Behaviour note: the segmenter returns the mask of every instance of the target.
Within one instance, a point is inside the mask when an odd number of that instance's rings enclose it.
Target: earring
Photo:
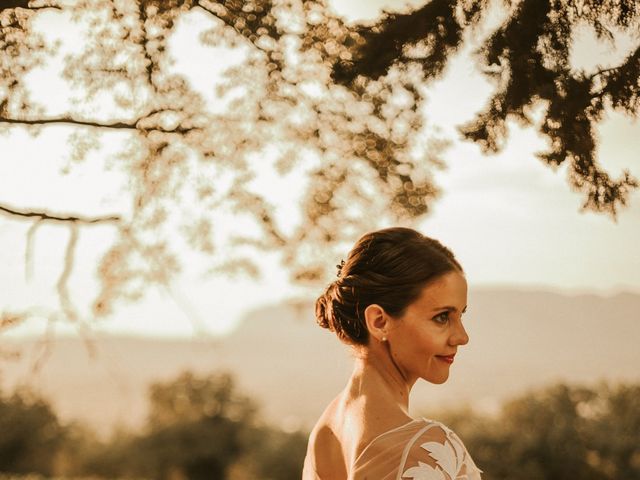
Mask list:
[[[387,341],[387,337],[385,336],[382,337],[382,342],[386,342]]]

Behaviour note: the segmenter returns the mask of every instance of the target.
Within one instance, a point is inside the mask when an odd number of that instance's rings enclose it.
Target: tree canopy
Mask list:
[[[92,315],[106,315],[118,300],[139,298],[150,285],[166,286],[182,266],[184,249],[205,259],[209,271],[255,271],[255,252],[278,251],[295,280],[313,280],[325,276],[327,253],[364,231],[386,223],[416,219],[425,214],[439,192],[431,177],[447,140],[430,128],[424,108],[427,82],[442,75],[449,61],[465,42],[478,42],[477,62],[498,84],[485,109],[473,123],[462,127],[465,136],[489,151],[497,151],[506,143],[508,118],[532,125],[527,108],[542,103],[546,106],[543,120],[535,127],[550,140],[550,150],[540,155],[551,166],[570,163],[570,184],[585,194],[585,207],[614,214],[638,182],[626,171],[616,180],[599,166],[595,153],[597,140],[594,128],[609,107],[637,117],[640,58],[637,44],[622,64],[588,73],[571,68],[572,31],[583,25],[593,27],[601,38],[613,38],[614,31],[637,32],[639,7],[636,1],[541,1],[433,0],[405,13],[385,13],[374,23],[355,25],[344,22],[323,0],[135,0],[21,0],[0,2],[0,133],[7,135],[23,130],[35,136],[53,128],[69,142],[68,164],[61,166],[61,175],[101,154],[104,169],[123,175],[122,200],[100,211],[58,211],[53,207],[13,204],[10,199],[0,198],[0,212],[15,220],[30,222],[25,244],[29,258],[34,233],[44,222],[65,225],[70,230],[64,268],[57,284],[61,310],[70,320],[80,317],[67,289],[81,229],[107,224],[116,232],[98,268],[102,289],[93,303]],[[178,46],[175,38],[184,20],[196,15],[208,25],[198,39],[211,51],[234,50],[234,61],[211,62],[210,71],[224,67],[223,82],[218,83],[214,103],[195,86],[194,80],[176,67],[176,59],[189,53]],[[266,169],[289,181],[287,189],[299,191],[299,209],[284,215],[274,209],[272,200],[254,181]],[[29,76],[53,65],[59,66],[58,100],[40,94]],[[54,20],[73,31],[72,48],[46,26]],[[487,30],[484,22],[497,11],[503,14],[497,28]],[[220,227],[231,218],[234,225],[230,232]],[[117,145],[116,152],[104,153],[105,145]]]
[[[640,6],[636,1],[509,0],[501,3],[509,12],[498,28],[480,42],[477,54],[480,66],[498,85],[485,108],[471,124],[462,127],[463,136],[480,144],[486,152],[496,152],[504,145],[507,135],[506,122],[510,117],[530,126],[533,122],[526,109],[543,101],[546,105],[544,117],[536,128],[551,141],[549,150],[540,154],[541,159],[553,167],[570,162],[570,183],[585,194],[585,208],[615,213],[617,208],[626,203],[629,191],[639,185],[627,170],[619,179],[614,179],[598,165],[596,154],[597,136],[594,128],[602,119],[607,109],[616,109],[636,118],[640,109],[640,46],[637,42]],[[449,58],[462,46],[466,31],[477,27],[489,10],[492,2],[480,1],[432,0],[420,8],[405,14],[385,14],[375,25],[359,28],[358,33],[364,40],[353,49],[351,59],[339,59],[333,70],[333,78],[339,83],[352,84],[360,77],[373,79],[385,74],[392,65],[418,65],[428,79],[442,74]],[[607,39],[613,43],[616,33],[622,31],[634,34],[636,43],[621,64],[588,72],[576,68],[570,63],[576,29],[591,27],[600,39]]]

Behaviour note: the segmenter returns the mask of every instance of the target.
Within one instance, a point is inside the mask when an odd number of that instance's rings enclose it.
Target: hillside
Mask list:
[[[3,341],[4,348],[12,346],[23,352],[20,361],[0,360],[0,379],[5,390],[25,382],[50,396],[63,418],[86,420],[103,433],[117,425],[141,426],[145,417],[147,385],[152,381],[170,378],[186,369],[202,372],[224,369],[234,372],[241,388],[260,402],[265,418],[288,427],[309,426],[345,382],[351,367],[348,347],[343,346],[328,332],[315,325],[311,304],[302,302],[264,308],[249,315],[231,335],[211,340],[155,340],[139,338],[100,337],[94,343],[96,354],[92,359],[82,341],[74,338],[57,338],[42,368],[34,373],[30,369],[38,350],[38,339]],[[457,356],[450,381],[440,386],[420,384],[413,394],[412,407],[415,412],[428,415],[429,410],[467,403],[481,409],[492,410],[505,399],[526,389],[555,382],[640,381],[640,351],[636,344],[640,334],[640,294],[624,294],[608,297],[589,295],[562,295],[540,291],[521,291],[502,289],[477,289],[470,293],[469,310],[465,318],[471,341]]]

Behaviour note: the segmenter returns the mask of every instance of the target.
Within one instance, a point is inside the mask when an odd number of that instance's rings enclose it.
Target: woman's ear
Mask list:
[[[389,318],[388,316],[382,307],[376,304],[371,304],[364,310],[365,321],[369,332],[372,337],[381,342],[387,340],[387,335]]]

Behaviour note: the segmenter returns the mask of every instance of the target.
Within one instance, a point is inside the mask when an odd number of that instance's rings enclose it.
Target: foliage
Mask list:
[[[34,222],[30,234],[43,222],[67,224],[71,230],[66,269],[59,286],[62,310],[69,319],[78,317],[64,286],[73,266],[78,228],[101,224],[112,225],[118,235],[98,268],[103,288],[93,304],[93,315],[107,314],[118,299],[136,300],[151,285],[167,286],[183,265],[178,253],[185,248],[208,259],[207,271],[255,272],[255,250],[279,251],[295,279],[315,279],[324,272],[326,262],[320,262],[317,254],[385,221],[422,215],[436,192],[428,177],[440,147],[426,135],[416,136],[424,124],[415,99],[421,76],[399,82],[396,74],[368,83],[357,93],[330,81],[331,59],[344,52],[343,44],[353,42],[342,22],[330,14],[322,2],[146,1],[81,0],[66,3],[1,10],[0,128],[9,133],[24,129],[34,134],[55,127],[68,134],[72,160],[66,169],[84,161],[104,143],[117,138],[125,146],[106,163],[127,178],[129,205],[109,215],[89,211],[82,215],[0,205],[0,211],[15,218]],[[226,107],[219,111],[192,87],[188,79],[172,70],[172,39],[182,22],[202,17],[209,29],[200,38],[208,48],[236,48],[239,64],[229,68],[217,97]],[[65,56],[64,80],[69,101],[66,111],[54,111],[33,101],[26,76],[52,59],[56,45],[34,26],[40,14],[78,25],[82,51]],[[301,195],[302,220],[288,227],[278,220],[269,197],[252,186],[259,169],[268,169],[305,186]],[[226,234],[217,227],[230,216],[242,227]]]
[[[480,417],[468,411],[446,414],[446,421],[459,433],[477,464],[490,479],[532,480],[542,478],[550,480],[573,478],[600,480],[630,478],[639,478],[640,471],[640,385],[600,386],[596,388],[569,386],[561,384],[523,395],[505,404],[497,418]]]
[[[287,432],[271,427],[263,426],[253,430],[250,446],[236,464],[243,467],[244,472],[240,478],[262,480],[291,480],[300,478],[308,440],[308,432]]]
[[[70,233],[64,269],[57,284],[61,311],[69,320],[80,318],[68,291],[80,229],[109,224],[116,233],[98,268],[102,288],[92,306],[91,316],[108,315],[117,301],[139,299],[151,285],[167,289],[186,261],[206,265],[204,272],[256,272],[256,257],[263,251],[278,252],[294,280],[317,280],[327,274],[326,256],[364,231],[393,222],[409,222],[426,213],[439,190],[430,177],[447,142],[429,126],[424,107],[427,81],[442,74],[450,58],[479,31],[485,19],[501,9],[504,20],[481,46],[477,60],[499,84],[486,109],[464,133],[491,152],[505,144],[509,117],[529,124],[528,108],[543,102],[547,109],[539,130],[550,139],[551,147],[542,157],[550,166],[570,162],[571,184],[586,193],[585,207],[614,213],[637,183],[627,172],[615,181],[596,164],[594,129],[608,107],[638,115],[638,49],[621,65],[588,73],[571,70],[571,35],[579,25],[592,26],[603,39],[611,36],[614,29],[637,30],[638,6],[636,1],[508,0],[495,4],[486,0],[433,0],[407,13],[387,14],[371,25],[348,25],[321,0],[171,0],[55,0],[48,2],[15,0],[0,8],[0,131],[38,133],[52,128],[67,136],[70,150],[64,172],[98,155],[105,144],[120,145],[119,151],[104,160],[105,169],[124,175],[122,192],[127,200],[104,211],[57,212],[26,205],[0,204],[0,212],[14,219],[31,222],[27,240],[27,258],[35,230],[47,221],[68,226]],[[186,22],[196,19],[207,26],[199,41],[209,49],[234,49],[237,55],[218,88],[215,106],[174,63],[188,53],[176,46],[175,37]],[[265,170],[290,181],[284,190],[298,191],[299,217],[274,209],[274,199],[253,182]],[[63,108],[48,98],[40,103],[28,76],[60,60],[63,64],[59,97],[67,99]],[[83,47],[62,57],[55,33],[47,30],[43,18],[66,25],[77,33],[74,43]],[[220,228],[232,217],[235,227],[230,233]],[[209,89],[216,84],[213,64]]]
[[[149,425],[152,430],[156,430],[187,421],[196,421],[206,417],[220,417],[242,422],[251,422],[255,413],[256,407],[248,398],[238,394],[232,378],[229,374],[210,375],[203,377],[198,377],[190,372],[185,372],[175,379],[166,383],[156,383],[151,386],[149,396],[150,406]]]
[[[577,0],[505,0],[498,2],[508,13],[496,30],[481,40],[477,53],[478,62],[487,75],[495,80],[497,87],[486,107],[472,123],[462,128],[464,135],[490,152],[496,152],[504,146],[508,132],[506,122],[511,118],[526,126],[534,123],[528,112],[538,104],[545,104],[544,117],[537,127],[550,141],[550,149],[539,156],[550,166],[570,163],[570,183],[586,195],[584,208],[615,213],[619,204],[625,205],[630,190],[639,185],[627,170],[616,181],[598,165],[596,155],[597,138],[595,128],[608,109],[616,109],[635,118],[640,110],[640,45],[637,33],[640,25],[640,4],[634,0],[589,1]],[[487,0],[433,0],[408,13],[383,15],[376,23],[357,29],[363,41],[354,46],[351,59],[338,61],[332,75],[339,83],[352,84],[362,77],[373,79],[385,74],[392,66],[419,67],[428,79],[440,75],[450,59],[465,43],[465,34],[476,36],[480,33],[478,27],[485,18],[496,13],[495,3]],[[576,31],[591,28],[600,40],[609,40],[613,48],[615,35],[622,32],[631,35],[635,44],[621,64],[588,72],[574,68],[571,59]]]
[[[256,406],[246,397],[238,393],[231,377],[225,373],[200,376],[187,372],[168,382],[155,384],[149,389],[150,413],[146,431],[139,434],[120,434],[109,443],[98,448],[90,455],[79,473],[110,477],[131,476],[160,479],[183,478],[192,480],[216,478],[221,479],[230,478],[284,480],[300,477],[306,446],[306,434],[285,432],[257,423]]]
[[[60,424],[56,415],[49,404],[43,399],[28,390],[19,390],[8,396],[0,394],[0,451],[0,471],[8,473],[20,473],[39,472],[46,475],[51,475],[55,471],[57,456],[61,452],[64,439],[64,429]]]

